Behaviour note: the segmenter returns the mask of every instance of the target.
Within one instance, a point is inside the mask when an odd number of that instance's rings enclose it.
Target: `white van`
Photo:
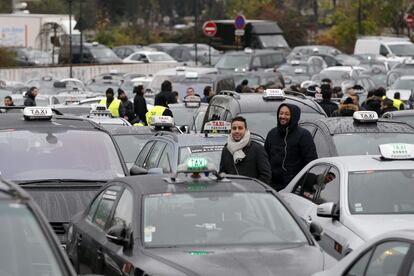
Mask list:
[[[414,57],[414,44],[406,37],[396,37],[374,36],[368,36],[366,37],[362,37],[357,39],[354,50],[354,54],[368,54],[381,55],[388,58],[393,57],[404,57],[402,58],[410,57]]]

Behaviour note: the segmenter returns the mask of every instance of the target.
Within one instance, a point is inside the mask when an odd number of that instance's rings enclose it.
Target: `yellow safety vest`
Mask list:
[[[111,113],[113,117],[118,117],[120,116],[119,112],[119,108],[121,104],[121,101],[118,99],[113,99],[113,100],[109,106],[108,109]],[[104,105],[106,108],[107,103],[107,99],[105,98],[101,100],[99,104]]]
[[[139,126],[137,127],[141,126],[145,126],[144,123],[140,122],[138,123],[134,123],[133,126]]]
[[[150,126],[151,124],[152,115],[153,116],[162,116],[164,112],[167,108],[163,106],[154,106],[153,108],[146,113],[146,117],[147,125]]]
[[[399,110],[400,110],[401,103],[402,105],[403,103],[404,102],[398,99],[393,99],[393,106]]]

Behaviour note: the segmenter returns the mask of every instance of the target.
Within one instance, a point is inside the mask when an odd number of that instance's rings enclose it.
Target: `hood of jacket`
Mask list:
[[[300,108],[298,106],[291,104],[284,103],[280,105],[277,111],[277,123],[278,129],[284,129],[287,127],[288,127],[290,131],[297,128],[298,127],[299,119],[300,121],[301,112]],[[279,113],[282,107],[284,107],[284,106],[288,107],[290,111],[291,115],[290,121],[289,122],[287,126],[282,126],[279,119]]]

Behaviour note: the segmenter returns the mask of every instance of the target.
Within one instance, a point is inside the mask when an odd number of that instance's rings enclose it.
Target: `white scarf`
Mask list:
[[[236,164],[243,160],[245,157],[245,153],[243,152],[243,148],[249,144],[250,140],[250,134],[249,130],[246,130],[245,136],[239,141],[235,142],[231,134],[228,137],[227,148],[233,156],[234,163]]]

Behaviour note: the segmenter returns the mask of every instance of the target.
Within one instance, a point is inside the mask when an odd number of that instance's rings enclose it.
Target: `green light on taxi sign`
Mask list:
[[[187,169],[190,171],[195,171],[206,170],[208,167],[208,163],[206,159],[202,158],[190,158],[187,162]]]
[[[207,255],[210,253],[206,251],[190,251],[189,254],[193,256],[200,256]]]

